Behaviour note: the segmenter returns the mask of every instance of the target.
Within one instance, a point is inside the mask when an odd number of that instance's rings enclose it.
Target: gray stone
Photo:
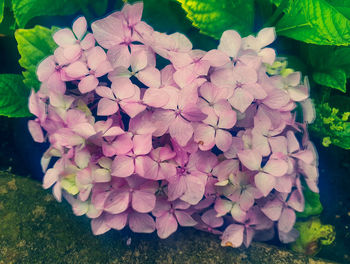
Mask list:
[[[163,263],[167,264],[176,263],[182,264],[213,263],[257,264],[262,263],[272,264],[305,263],[321,264],[332,263],[328,261],[311,258],[286,250],[260,243],[253,243],[249,249],[235,249],[221,246],[218,237],[189,228],[182,229],[166,240],[159,239],[155,234],[137,235],[124,231],[120,232],[112,231],[100,236],[95,236],[91,233],[89,221],[85,216],[77,217],[71,211],[69,204],[56,202],[49,191],[43,190],[40,184],[28,178],[17,176],[4,172],[0,172],[0,264],[18,263],[23,264],[47,263],[51,264],[60,263],[95,263],[140,263],[144,264],[151,263]],[[129,247],[126,242],[130,236],[133,239]]]

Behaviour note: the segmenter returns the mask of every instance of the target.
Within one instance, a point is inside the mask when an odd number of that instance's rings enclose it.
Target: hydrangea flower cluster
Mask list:
[[[293,227],[296,217],[295,211],[301,212],[304,208],[302,180],[313,192],[318,192],[317,183],[318,177],[316,152],[307,135],[306,124],[313,118],[312,105],[309,99],[307,78],[301,84],[301,73],[295,72],[267,74],[267,68],[276,61],[274,49],[265,47],[275,40],[274,28],[264,28],[257,35],[243,38],[233,29],[223,32],[218,48],[207,52],[193,49],[190,40],[180,33],[166,34],[155,31],[141,19],[143,3],[125,4],[121,10],[91,24],[92,33],[88,32],[86,19],[82,16],[74,22],[72,30],[67,28],[58,31],[52,36],[58,46],[53,55],[42,61],[37,69],[37,76],[42,83],[39,92],[32,91],[29,101],[29,110],[37,117],[28,123],[29,131],[36,142],[49,141],[50,146],[43,156],[41,162],[45,174],[42,185],[46,189],[52,187],[55,198],[59,201],[64,197],[71,204],[75,214],[90,217],[93,234],[100,235],[111,229],[120,230],[127,226],[134,232],[149,233],[156,231],[160,238],[167,238],[181,226],[190,226],[220,235],[223,246],[239,247],[243,244],[248,247],[253,239],[268,239],[272,237],[276,225],[281,242],[291,242],[298,234]],[[304,121],[296,122],[297,102],[304,108]],[[163,63],[162,70],[156,67]]]

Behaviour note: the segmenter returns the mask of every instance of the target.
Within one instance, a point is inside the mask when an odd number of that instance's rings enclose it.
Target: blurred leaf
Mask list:
[[[89,1],[90,3],[90,5],[95,12],[97,16],[100,16],[105,15],[108,5],[108,0],[101,0],[97,1]]]
[[[345,93],[346,91],[346,73],[341,69],[334,69],[327,72],[314,72],[313,74],[313,78],[315,82],[321,85],[330,87],[336,89],[337,89]]]
[[[68,15],[73,14],[79,10],[85,3],[86,5],[86,1],[70,0],[61,0],[57,1],[47,0],[12,0],[12,7],[17,24],[21,28],[25,27],[28,21],[33,18],[39,16]]]
[[[11,117],[25,117],[30,115],[28,108],[28,102],[29,90],[23,83],[23,78],[21,75],[11,74],[0,74],[0,115]]]
[[[350,21],[340,12],[329,3],[324,0],[295,0],[292,5],[291,11],[283,16],[277,25],[277,34],[292,38],[309,43],[320,45],[350,45]]]
[[[237,0],[233,1],[229,0],[209,0],[205,1],[195,0],[176,0],[181,3],[182,7],[187,13],[187,17],[191,20],[193,25],[199,28],[201,32],[217,39],[219,39],[224,31],[230,29],[236,30],[243,36],[251,34],[253,29],[254,17],[254,0]]]
[[[2,22],[4,15],[5,0],[0,0],[0,24]]]
[[[217,47],[217,41],[214,39],[206,35],[200,34],[198,29],[192,26],[190,21],[186,18],[186,14],[179,3],[173,0],[143,0],[144,8],[142,18],[142,20],[146,22],[156,30],[160,32],[170,33],[179,32],[184,34],[190,39],[196,49],[197,48],[207,50],[213,49]],[[117,1],[118,5],[115,9],[120,9],[123,7],[120,5],[122,1]],[[127,2],[131,3],[138,2],[139,0],[130,0]]]
[[[11,7],[10,1],[3,1],[4,5],[3,10],[2,8],[3,12],[2,23],[1,21],[0,24],[0,36],[3,35],[12,35],[16,27],[16,23],[14,17]],[[0,11],[1,9],[1,0],[0,1]]]
[[[316,114],[316,118],[315,122],[311,125],[309,127],[310,130],[314,135],[324,139],[326,138],[328,143],[333,144],[345,149],[350,149],[350,122],[348,121],[350,116],[350,112],[346,110],[349,106],[349,97],[345,95],[343,96],[337,96],[335,101],[331,95],[329,102],[332,102],[333,106],[331,107],[328,102],[315,102]],[[322,89],[322,92],[326,89]]]
[[[307,255],[313,256],[317,254],[321,249],[322,245],[329,245],[333,243],[336,235],[334,226],[330,225],[324,225],[321,223],[319,218],[313,218],[305,222],[297,222],[294,227],[294,228],[298,230],[300,235],[297,240],[293,243],[291,245],[292,250]]]
[[[40,26],[36,26],[32,29],[18,29],[15,33],[15,37],[18,44],[18,50],[21,56],[19,63],[26,71],[22,73],[25,78],[24,83],[30,88],[39,89],[40,84],[37,79],[36,72],[37,65],[46,57],[53,54],[54,51],[57,46],[52,37],[53,32],[57,30],[57,28],[50,29]]]
[[[303,193],[305,201],[305,207],[303,212],[296,212],[297,217],[301,218],[305,218],[311,216],[319,215],[324,210],[320,201],[320,197],[319,193],[312,192],[305,184],[304,188]]]

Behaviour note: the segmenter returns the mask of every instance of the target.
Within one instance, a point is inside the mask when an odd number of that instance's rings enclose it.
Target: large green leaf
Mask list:
[[[330,87],[336,89],[337,89],[345,93],[346,91],[346,73],[341,69],[333,69],[327,72],[314,72],[313,74],[313,78],[315,82],[321,85]]]
[[[327,0],[327,2],[331,4],[333,6],[341,13],[346,17],[349,19],[350,19],[350,4],[349,0]]]
[[[335,7],[325,0],[295,0],[293,4],[290,12],[284,15],[277,25],[277,33],[297,40],[320,45],[342,45],[346,46],[350,44],[350,22],[343,13],[339,12]]]
[[[10,117],[25,117],[30,115],[28,108],[28,102],[29,90],[23,83],[23,78],[21,75],[13,74],[0,74],[0,115],[4,115]]]
[[[40,85],[39,81],[37,80],[36,71],[37,65],[46,57],[53,54],[54,50],[57,46],[52,37],[53,32],[58,29],[54,28],[50,29],[40,26],[36,26],[32,29],[18,29],[15,33],[15,37],[18,44],[18,50],[21,56],[19,63],[22,67],[27,70],[23,73],[24,78],[24,83],[30,88],[38,89]]]
[[[199,28],[201,32],[215,38],[219,39],[224,30],[234,29],[244,36],[251,34],[253,29],[254,15],[254,0],[208,0],[204,1],[198,0],[176,0],[181,3],[182,7],[187,13],[187,17],[192,21],[193,25]]]

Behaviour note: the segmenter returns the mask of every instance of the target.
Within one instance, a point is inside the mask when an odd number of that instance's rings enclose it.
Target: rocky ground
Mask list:
[[[220,246],[218,237],[188,228],[181,230],[166,240],[159,239],[155,234],[147,235],[137,235],[126,232],[109,232],[101,236],[93,236],[90,230],[89,221],[86,217],[78,217],[74,216],[68,204],[56,202],[49,191],[45,191],[38,182],[31,179],[6,172],[0,172],[0,264],[18,263],[25,264],[48,263],[52,264],[59,263],[95,263],[140,263],[144,264],[151,263],[163,263],[167,264],[176,263],[187,264],[208,263],[218,264],[235,263],[255,264],[264,263],[268,264],[309,263],[335,263],[333,262],[311,258],[286,250],[260,243],[253,243],[249,249],[242,249],[224,248]],[[131,244],[127,243],[131,236]]]

